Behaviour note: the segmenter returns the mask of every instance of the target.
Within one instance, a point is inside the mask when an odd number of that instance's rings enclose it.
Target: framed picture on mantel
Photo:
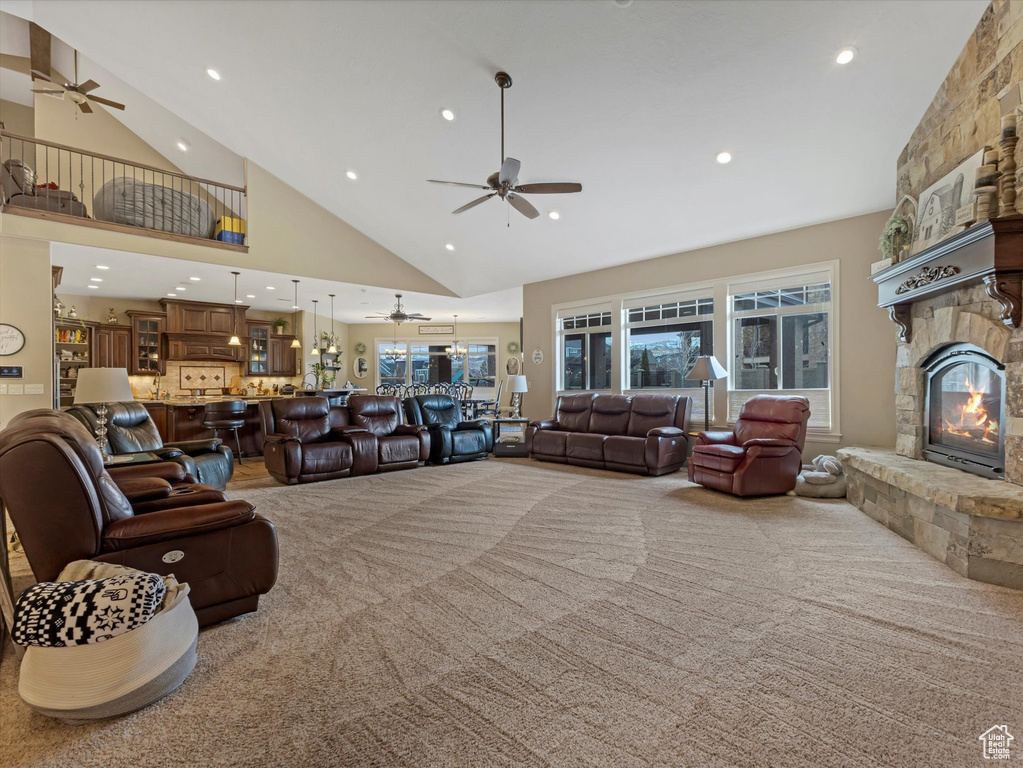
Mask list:
[[[911,253],[916,254],[942,241],[964,229],[963,223],[973,219],[968,210],[973,207],[975,201],[974,188],[977,170],[983,162],[983,148],[922,193],[918,201],[916,226]]]

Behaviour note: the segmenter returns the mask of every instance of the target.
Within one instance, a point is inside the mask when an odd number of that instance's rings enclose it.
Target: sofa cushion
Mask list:
[[[353,463],[353,454],[351,445],[344,442],[326,442],[302,446],[302,474],[312,474],[336,472],[351,468]]]
[[[632,400],[629,423],[627,434],[634,437],[645,437],[650,430],[659,427],[677,426],[675,420],[678,397],[673,395],[635,395]]]
[[[766,438],[781,438],[794,441],[802,448],[803,421],[810,408],[807,399],[800,396],[757,395],[750,398],[743,406],[734,428],[736,443],[741,444],[751,439]]]
[[[544,429],[536,431],[533,437],[532,444],[532,450],[534,454],[547,456],[562,457],[566,457],[566,445],[569,432],[557,431]]]
[[[570,459],[578,459],[597,462],[602,462],[604,458],[603,445],[608,436],[601,434],[576,433],[568,433],[566,445],[566,456]]]
[[[558,398],[555,417],[559,424],[559,430],[566,432],[588,432],[592,403],[594,398],[593,394],[578,394],[576,395],[565,395]]]
[[[630,419],[632,397],[623,395],[599,395],[594,398],[591,408],[591,414],[588,429],[588,433],[607,435],[623,435],[627,433]]]
[[[452,433],[453,447],[453,453],[455,456],[486,452],[486,435],[482,430],[474,429],[468,430],[459,430]]]
[[[352,425],[367,429],[379,438],[392,434],[403,421],[401,407],[399,399],[395,397],[371,395],[358,395],[349,398],[348,405]]]
[[[406,402],[406,412],[409,418],[409,422],[415,424],[436,425],[434,424],[446,425],[454,429],[463,418],[460,402],[449,395],[441,394],[427,394],[409,398]]]
[[[304,444],[316,442],[330,432],[330,423],[327,400],[323,398],[311,397],[292,400],[276,400],[272,401],[276,433],[296,436]]]
[[[420,439],[415,435],[395,435],[378,437],[378,455],[380,464],[386,464],[403,463],[413,461],[418,462],[420,457]]]
[[[604,442],[603,449],[604,461],[609,463],[641,466],[645,466],[645,453],[646,439],[641,437],[621,436],[611,436]]]
[[[690,459],[691,463],[697,466],[722,472],[731,473],[735,471],[745,458],[745,450],[740,446],[717,444],[713,445],[700,445],[696,446]]]

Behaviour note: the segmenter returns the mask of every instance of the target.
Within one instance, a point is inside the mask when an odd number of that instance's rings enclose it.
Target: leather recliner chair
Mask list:
[[[14,523],[36,579],[52,581],[69,562],[80,559],[105,561],[164,575],[172,573],[191,587],[190,599],[201,626],[257,610],[259,598],[274,586],[279,562],[276,529],[246,501],[228,501],[222,492],[202,485],[180,484],[186,473],[179,465],[167,464],[133,467],[131,473],[119,473],[116,479],[106,471],[98,444],[81,423],[61,411],[39,410],[19,414],[0,435],[0,498]],[[155,471],[159,476],[144,476],[143,470]],[[166,477],[172,471],[178,474],[173,482]]]
[[[152,452],[165,460],[181,464],[185,471],[198,478],[200,483],[223,491],[235,472],[232,450],[218,438],[195,440],[164,444],[156,426],[144,405],[136,402],[109,404],[107,422],[107,452],[113,454],[126,454],[142,452]],[[94,436],[98,418],[95,405],[75,405],[66,410],[87,427]]]
[[[404,424],[401,402],[397,397],[377,395],[353,395],[348,400],[347,408],[351,425],[365,429],[376,438],[378,457],[378,471],[386,471],[411,468],[424,465],[430,457],[431,437],[426,426]]]
[[[707,487],[740,496],[783,494],[793,489],[802,464],[802,454],[810,411],[808,399],[800,396],[754,395],[744,404],[732,431],[700,432],[689,463],[689,480]]]
[[[406,416],[410,424],[427,426],[430,436],[430,462],[440,464],[488,458],[493,446],[493,428],[486,419],[463,421],[461,403],[452,396],[443,394],[426,394],[407,398],[404,403]]]

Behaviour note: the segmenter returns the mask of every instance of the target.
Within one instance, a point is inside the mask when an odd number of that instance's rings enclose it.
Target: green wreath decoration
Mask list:
[[[893,214],[886,223],[879,242],[879,248],[884,258],[897,258],[900,247],[911,242],[913,235],[910,220],[898,214]]]
[[[365,354],[367,350],[365,343],[361,342],[357,342],[354,347],[356,354],[361,356]]]
[[[507,351],[512,354],[520,352],[520,347],[518,341],[512,341],[507,344]]]

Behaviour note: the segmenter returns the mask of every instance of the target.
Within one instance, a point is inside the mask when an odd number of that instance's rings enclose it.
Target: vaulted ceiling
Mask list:
[[[460,295],[474,295],[577,272],[883,209],[894,204],[895,160],[978,20],[988,1],[669,2],[594,0],[590,2],[164,2],[126,3],[117,1],[10,3],[19,10],[149,97],[235,152],[250,158]],[[500,162],[497,70],[509,71],[515,83],[507,95],[507,154],[522,160],[521,183],[563,179],[584,183],[582,194],[532,197],[542,216],[531,222],[494,200],[455,217],[449,212],[479,195],[472,190],[426,184],[427,177],[482,183]],[[859,56],[845,67],[835,63],[836,52],[843,46],[855,46]],[[714,160],[722,149],[735,156],[728,166]],[[440,117],[443,107],[455,111],[454,122]],[[211,66],[223,77],[216,83],[205,72]]]

